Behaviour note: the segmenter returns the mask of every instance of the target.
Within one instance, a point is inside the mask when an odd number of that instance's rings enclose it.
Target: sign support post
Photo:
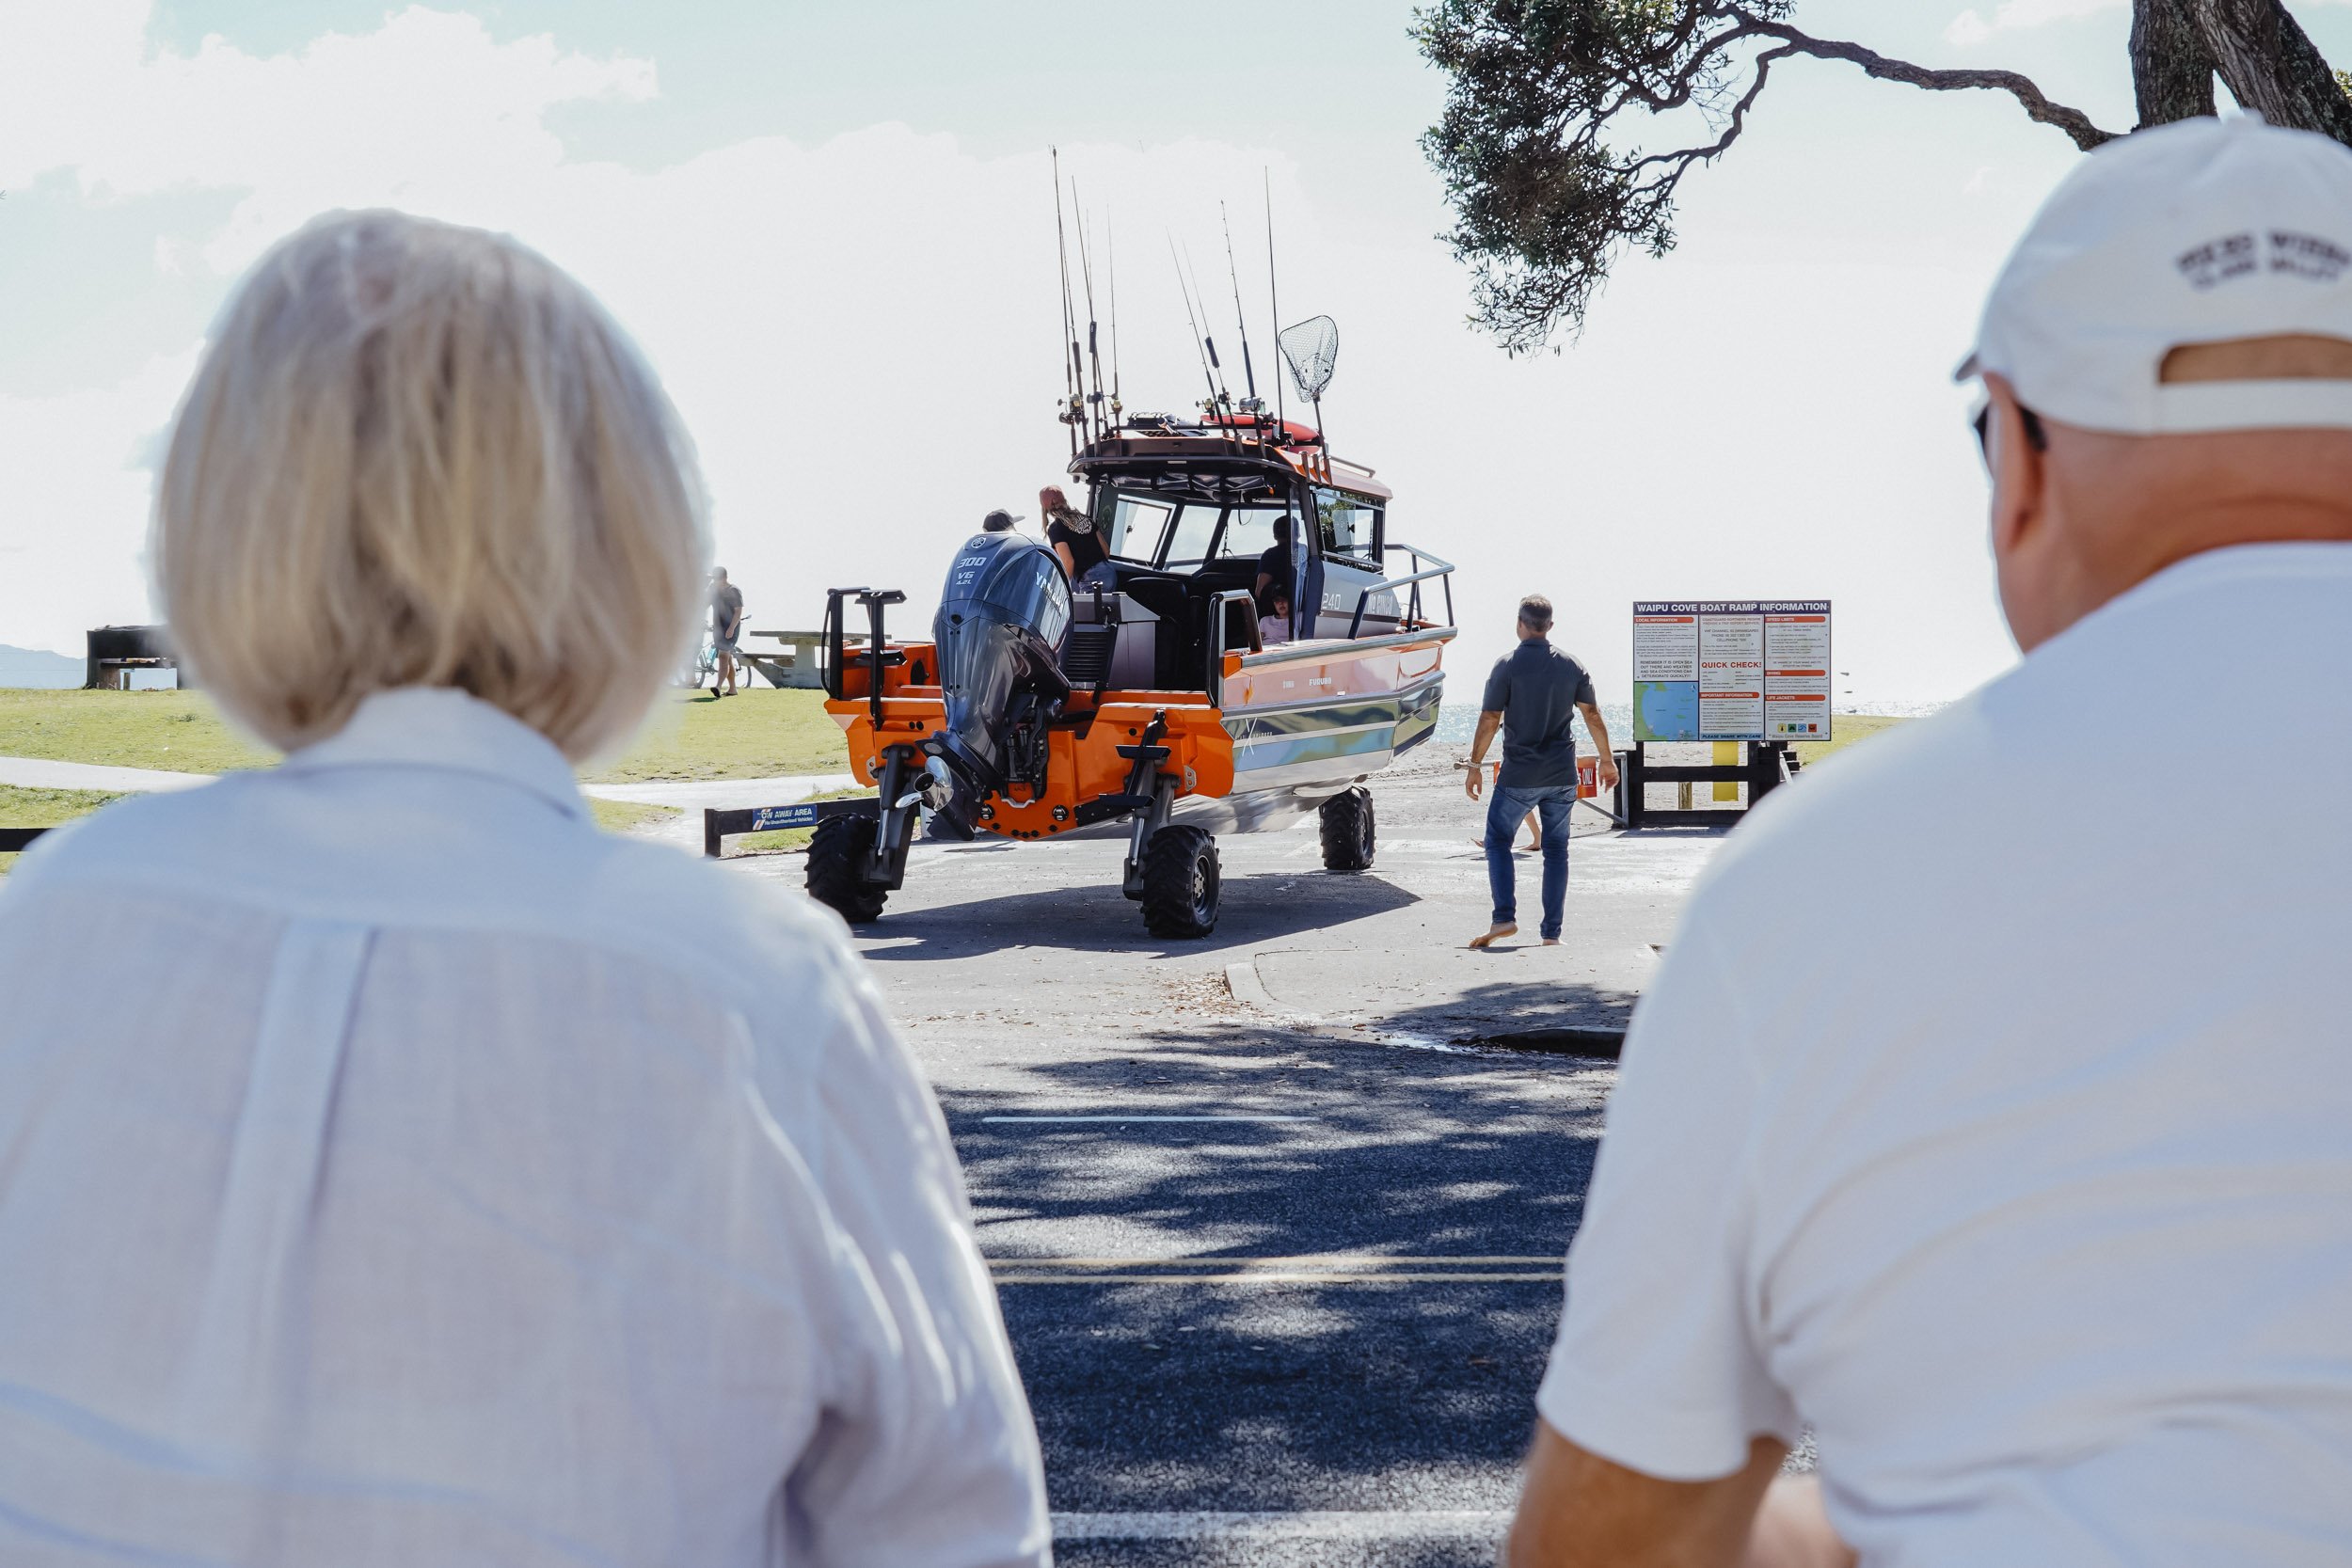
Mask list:
[[[1692,809],[1692,784],[1709,784],[1715,801],[1735,800],[1744,784],[1749,810],[1798,768],[1789,742],[1831,739],[1831,603],[1826,600],[1749,601],[1641,601],[1633,606],[1633,749],[1623,768],[1626,827],[1722,826],[1738,820],[1742,812]],[[1649,743],[1715,742],[1711,766],[1652,765],[1645,751]],[[1676,810],[1652,810],[1645,801],[1646,784],[1677,784]]]

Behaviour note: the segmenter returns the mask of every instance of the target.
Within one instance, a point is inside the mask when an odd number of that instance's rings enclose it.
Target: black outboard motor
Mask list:
[[[1009,531],[974,535],[958,550],[932,626],[946,710],[946,727],[926,743],[930,777],[924,791],[932,833],[964,840],[974,836],[980,803],[992,793],[1016,779],[1042,784],[1046,724],[1071,690],[1057,665],[1071,619],[1071,587],[1056,555],[1033,538]]]

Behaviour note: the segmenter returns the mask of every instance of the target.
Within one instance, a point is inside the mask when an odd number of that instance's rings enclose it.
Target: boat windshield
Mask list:
[[[1104,488],[1095,496],[1095,516],[1110,556],[1148,564],[1152,561],[1168,523],[1179,508],[1172,500]]]
[[[1281,533],[1277,525],[1291,513],[1289,507],[1278,506],[1236,508],[1229,515],[1217,553],[1221,558],[1256,560],[1276,544]]]
[[[1277,542],[1279,522],[1290,510],[1281,504],[1234,505],[1188,501],[1169,523],[1162,565],[1171,571],[1197,568],[1214,560],[1255,560]]]

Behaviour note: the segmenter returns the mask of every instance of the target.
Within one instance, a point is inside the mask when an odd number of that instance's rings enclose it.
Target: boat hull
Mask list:
[[[1243,659],[1240,671],[1223,681],[1223,723],[1232,740],[1233,784],[1223,796],[1188,795],[1175,803],[1175,819],[1219,833],[1279,831],[1340,791],[1383,769],[1434,735],[1443,689],[1442,639],[1397,636],[1356,642],[1332,640],[1268,650]]]

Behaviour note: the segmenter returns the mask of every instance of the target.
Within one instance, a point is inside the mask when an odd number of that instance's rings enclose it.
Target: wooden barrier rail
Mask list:
[[[753,832],[814,827],[828,817],[846,816],[879,816],[880,799],[867,796],[837,800],[806,801],[791,805],[704,811],[704,852],[707,858],[721,858],[725,837]]]
[[[1619,752],[1625,827],[1633,831],[1651,828],[1720,827],[1734,824],[1797,768],[1797,760],[1784,742],[1747,742],[1746,761],[1732,765],[1648,765],[1644,743],[1638,742],[1630,752]],[[1646,806],[1645,785],[1651,784],[1745,784],[1748,788],[1747,806],[1735,809],[1657,809]]]

